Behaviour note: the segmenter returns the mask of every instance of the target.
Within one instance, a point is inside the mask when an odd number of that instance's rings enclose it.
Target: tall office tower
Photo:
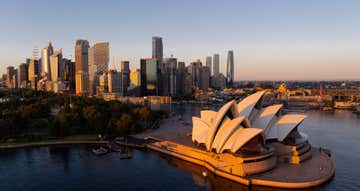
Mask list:
[[[124,77],[124,84],[126,87],[126,88],[130,86],[130,74],[129,61],[121,61],[121,71]]]
[[[6,84],[8,88],[16,88],[12,85],[14,85],[13,78],[13,77],[16,73],[16,71],[14,67],[12,66],[8,66],[6,69],[7,79]]]
[[[162,38],[160,37],[152,37],[152,58],[156,58],[161,61],[163,57],[163,47]]]
[[[64,65],[63,62],[62,53],[62,49],[59,50],[54,52],[50,57],[50,76],[50,80],[55,82],[63,80]]]
[[[220,68],[219,70],[220,64],[220,58],[219,54],[214,54],[213,57],[213,75],[216,76],[220,74]]]
[[[141,93],[143,96],[154,95],[159,95],[159,79],[160,73],[159,60],[155,58],[149,58],[145,59],[141,59],[140,61],[141,77]]]
[[[88,75],[89,71],[88,66],[88,57],[89,41],[80,39],[76,41],[75,50],[75,67],[76,79],[75,77],[76,84],[75,82],[76,88],[76,94],[81,95],[88,94],[88,90],[89,84],[88,86],[89,81],[89,77]]]
[[[210,56],[206,57],[206,66],[209,68],[210,76],[212,75],[212,58],[213,57]]]
[[[201,68],[200,83],[200,89],[206,92],[207,92],[208,88],[209,88],[210,78],[210,71],[209,67],[205,66]]]
[[[185,63],[183,62],[178,62],[178,67],[176,77],[176,82],[177,94],[181,96],[185,95],[184,94],[184,88],[185,72]]]
[[[108,71],[109,65],[109,43],[107,42],[102,42],[94,44],[91,48],[88,49],[89,73],[89,94],[93,96],[96,92],[96,88],[99,84],[99,77],[102,73],[106,73]]]
[[[130,71],[129,65],[129,61],[121,61],[121,71]]]
[[[39,77],[40,73],[39,72],[39,61],[33,58],[31,58],[29,63],[28,72],[28,78],[31,84],[31,88],[35,90],[39,89],[37,87],[37,81]]]
[[[202,65],[201,61],[200,60],[196,60],[198,61],[193,62],[189,65],[191,65],[191,72],[192,76],[193,84],[194,87],[199,88],[200,86],[200,76]]]
[[[41,75],[49,80],[50,80],[51,76],[50,61],[50,57],[53,53],[53,48],[51,44],[51,42],[49,42],[42,50],[42,58],[41,63],[42,61],[41,71]]]
[[[177,59],[175,58],[164,58],[161,63],[160,65],[162,66],[160,67],[161,73],[161,95],[162,95],[169,96],[167,95],[175,96],[177,92],[176,89],[176,79],[177,63]]]
[[[232,87],[234,78],[234,59],[233,52],[231,49],[229,52],[228,50],[227,61],[227,72],[226,74],[228,87]]]
[[[14,74],[12,76],[12,80],[11,83],[12,81],[11,87],[14,88],[18,88],[18,69],[14,69]]]
[[[108,88],[108,92],[111,93],[116,93],[122,96],[124,95],[124,92],[122,84],[123,84],[122,77],[122,73],[115,70],[110,70],[107,72]]]
[[[188,66],[186,70],[185,69],[184,82],[184,86],[183,95],[186,96],[192,96],[193,94],[194,87],[193,84],[193,76],[190,72],[191,70],[191,66]]]
[[[26,88],[27,87],[28,77],[28,64],[24,63],[23,63],[19,65],[18,72],[18,87],[22,88]]]
[[[63,71],[63,79],[65,83],[67,89],[70,90],[75,90],[75,62],[73,62],[69,59],[63,59],[64,70]]]

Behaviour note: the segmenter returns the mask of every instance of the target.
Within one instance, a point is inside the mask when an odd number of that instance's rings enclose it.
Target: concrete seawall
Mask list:
[[[301,189],[319,186],[330,180],[334,175],[335,171],[335,167],[333,162],[327,154],[320,150],[313,148],[313,158],[303,164],[297,165],[287,164],[283,163],[277,164],[277,167],[264,173],[246,176],[241,176],[221,170],[214,165],[193,156],[190,156],[185,153],[178,152],[175,150],[169,150],[164,147],[160,147],[154,144],[148,144],[147,147],[152,150],[174,157],[205,167],[214,174],[239,183],[248,186],[262,186],[278,188],[295,189]],[[318,168],[313,167],[317,165],[317,161],[321,161],[322,168],[324,169],[319,175]],[[175,145],[178,143],[170,143]]]

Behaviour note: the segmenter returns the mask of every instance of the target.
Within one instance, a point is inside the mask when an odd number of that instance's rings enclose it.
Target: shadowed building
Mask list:
[[[200,77],[201,73],[202,64],[200,60],[196,60],[198,61],[192,62],[190,64],[191,68],[191,72],[192,76],[193,84],[194,87],[198,88],[200,87],[201,75]]]
[[[27,87],[28,77],[28,64],[24,63],[23,63],[19,65],[18,72],[18,87],[22,88],[26,88]]]
[[[208,67],[206,66],[205,66],[201,68],[200,83],[200,89],[206,92],[208,90],[210,81],[210,71]]]
[[[64,69],[63,75],[63,79],[66,85],[68,90],[75,90],[75,63],[68,59],[63,59]]]
[[[212,58],[213,57],[210,56],[206,57],[206,66],[209,68],[210,76],[212,75]]]
[[[185,63],[183,62],[178,62],[178,68],[176,72],[177,72],[176,77],[176,81],[177,95],[183,96],[184,94],[184,90],[185,86],[184,88],[185,72]]]
[[[214,54],[213,57],[213,75],[216,76],[220,74],[220,68],[219,70],[220,64],[220,58],[219,54]]]
[[[130,85],[130,74],[129,61],[121,61],[121,70],[122,74],[124,77],[124,85],[127,89]]]
[[[163,47],[162,38],[160,37],[152,37],[152,58],[157,58],[158,60],[162,60],[163,56]]]

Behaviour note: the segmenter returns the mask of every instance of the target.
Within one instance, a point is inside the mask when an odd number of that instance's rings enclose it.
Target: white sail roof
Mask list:
[[[240,115],[243,115],[249,118],[251,113],[253,110],[257,102],[261,100],[262,97],[265,93],[265,91],[259,91],[247,97],[241,101],[237,104],[237,107],[240,113]]]
[[[263,129],[264,131],[271,125],[270,122],[272,122],[275,116],[280,110],[283,106],[282,104],[277,104],[279,105],[274,105],[263,108],[262,108],[252,124],[252,127],[257,128]]]
[[[236,152],[244,145],[249,141],[258,135],[263,133],[263,131],[262,129],[254,128],[238,128],[235,133],[233,133],[229,139],[228,139],[224,145],[220,150],[220,154],[221,153],[226,150],[229,150],[234,153]]]
[[[206,140],[206,149],[209,150],[210,150],[215,136],[222,122],[225,117],[226,113],[230,111],[231,115],[233,115],[233,118],[239,116],[238,109],[237,111],[236,105],[234,100],[227,102],[217,113],[216,116],[213,121],[208,132]]]
[[[198,143],[205,143],[206,138],[208,133],[209,128],[210,128],[207,123],[200,119],[201,118],[196,117],[192,117],[193,126],[192,133],[192,141],[194,142],[196,141]]]
[[[220,150],[231,135],[239,128],[250,127],[249,123],[245,116],[240,116],[221,126],[216,135],[212,145],[211,147],[212,149],[211,150],[215,149],[218,154]]]
[[[283,116],[273,125],[275,126],[270,127],[270,128],[266,135],[267,139],[276,139],[281,142],[282,141],[287,137],[289,133],[301,123],[306,117],[305,115],[293,114],[288,114]]]
[[[200,113],[201,119],[205,122],[210,126],[211,126],[211,123],[212,125],[214,119],[216,116],[217,112],[210,110],[202,110]]]

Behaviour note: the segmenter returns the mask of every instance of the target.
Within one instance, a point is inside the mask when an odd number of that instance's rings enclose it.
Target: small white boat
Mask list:
[[[103,155],[107,153],[108,153],[108,149],[104,148],[105,147],[101,147],[98,149],[92,149],[92,151],[94,154],[100,156],[98,155]]]

